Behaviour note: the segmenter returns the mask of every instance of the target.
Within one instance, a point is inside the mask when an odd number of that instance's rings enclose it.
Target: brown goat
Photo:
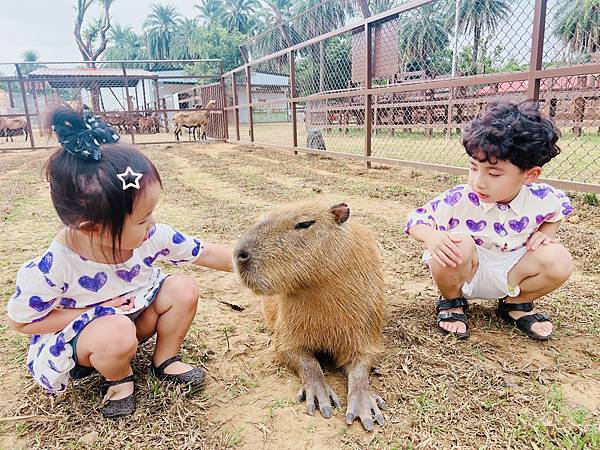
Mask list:
[[[23,131],[25,135],[25,140],[28,140],[28,136],[27,121],[25,117],[0,118],[0,136],[3,132],[6,138],[7,143],[10,136],[11,143],[13,140],[12,136],[17,134]]]
[[[200,126],[201,132],[200,139],[206,139],[205,127],[208,122],[210,111],[216,104],[216,100],[210,100],[205,107],[201,109],[184,111],[176,113],[173,119],[175,127],[174,133],[178,142],[181,131],[183,127],[189,128],[193,130],[194,141],[196,138],[196,129]]]
[[[380,408],[384,403],[380,397],[373,394],[369,387],[369,372],[381,346],[384,308],[384,280],[378,248],[369,231],[360,225],[348,220],[350,213],[348,206],[342,203],[330,207],[318,201],[308,201],[286,207],[269,214],[243,234],[234,250],[234,266],[242,282],[257,294],[267,296],[264,302],[264,312],[267,323],[274,333],[274,346],[277,359],[300,376],[303,385],[298,394],[299,402],[306,398],[308,414],[313,415],[317,404],[323,417],[331,418],[331,406],[340,407],[338,397],[326,381],[317,357],[324,356],[343,369],[348,377],[348,397],[345,423],[351,424],[358,417],[366,429],[373,429],[373,415],[379,424],[385,423]]]

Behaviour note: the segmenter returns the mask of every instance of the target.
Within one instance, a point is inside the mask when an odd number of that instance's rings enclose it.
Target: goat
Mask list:
[[[25,141],[28,137],[27,121],[25,117],[2,118],[0,117],[0,133],[4,134],[6,138],[7,143],[10,136],[11,143],[13,140],[12,136],[19,134],[22,130],[25,135]]]
[[[216,100],[210,100],[206,105],[206,107],[202,109],[190,111],[184,111],[176,113],[173,119],[175,127],[174,133],[178,142],[183,127],[190,128],[193,130],[194,140],[196,140],[196,128],[200,127],[201,131],[200,139],[206,139],[205,127],[208,122],[210,111],[216,104]]]

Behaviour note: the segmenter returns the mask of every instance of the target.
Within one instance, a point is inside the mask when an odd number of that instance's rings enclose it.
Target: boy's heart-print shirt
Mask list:
[[[468,185],[459,185],[441,194],[422,207],[416,209],[409,215],[405,230],[407,234],[411,227],[418,224],[424,224],[439,230],[472,236],[476,244],[486,248],[504,252],[511,251],[524,247],[529,237],[545,222],[556,222],[561,220],[573,210],[570,201],[564,192],[542,182],[523,186],[517,196],[509,203],[484,203]]]
[[[161,260],[175,265],[193,263],[205,249],[201,241],[186,235],[164,224],[156,224],[140,247],[134,249],[132,257],[127,261],[118,265],[99,263],[83,258],[55,240],[50,245],[43,255],[24,264],[17,274],[15,292],[8,302],[7,311],[9,317],[20,324],[41,321],[53,310],[59,308],[81,308],[81,314],[59,332],[32,336],[27,362],[28,369],[35,380],[53,394],[66,390],[70,369],[74,368],[73,350],[69,342],[78,335],[85,326],[98,317],[114,314],[133,314],[147,307],[149,299],[155,296],[163,280],[166,276],[156,263]],[[134,299],[134,307],[125,313],[117,308],[101,306],[103,302],[124,295]]]

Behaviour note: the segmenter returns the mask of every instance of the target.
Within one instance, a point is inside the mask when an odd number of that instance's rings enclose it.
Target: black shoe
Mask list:
[[[468,301],[464,297],[460,297],[453,299],[443,299],[441,295],[436,304],[437,322],[438,328],[445,334],[451,334],[460,339],[466,339],[470,334],[468,322],[466,314],[462,313],[450,312],[446,312],[446,310],[459,307],[463,307],[465,312],[466,313],[469,307]],[[456,321],[464,323],[467,329],[462,333],[456,332],[452,332],[440,326],[441,322],[456,322]]]
[[[519,329],[522,332],[529,337],[536,340],[548,340],[553,336],[554,332],[553,330],[549,335],[540,335],[534,332],[531,328],[534,323],[547,321],[552,323],[550,317],[542,313],[536,313],[522,316],[518,319],[513,318],[509,313],[511,311],[532,312],[534,308],[533,302],[515,304],[515,303],[506,303],[506,296],[505,298],[500,299],[496,311],[496,316]]]
[[[169,358],[157,367],[151,362],[150,370],[153,375],[160,380],[183,384],[191,385],[195,387],[203,385],[205,378],[205,371],[199,368],[194,368],[187,372],[179,374],[168,374],[163,371],[173,363],[181,360],[180,355],[176,355],[170,358]]]
[[[116,418],[126,416],[132,414],[136,408],[134,393],[124,398],[116,400],[107,400],[105,404],[100,409],[100,411],[105,418]],[[134,382],[134,375],[129,375],[128,377],[115,381],[106,381],[104,385],[105,394],[109,387],[130,382]]]

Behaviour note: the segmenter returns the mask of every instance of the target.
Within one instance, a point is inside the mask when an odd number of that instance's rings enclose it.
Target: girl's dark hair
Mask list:
[[[509,103],[491,103],[483,115],[474,119],[465,129],[463,136],[462,143],[468,155],[482,162],[488,161],[493,164],[498,160],[507,160],[522,170],[526,170],[538,166],[542,166],[560,153],[560,149],[557,144],[560,134],[551,121],[540,115],[539,104],[533,101],[527,101],[519,104]]]
[[[114,139],[108,139],[108,143],[103,144],[95,138],[86,122],[92,122],[68,106],[63,104],[50,108],[45,118],[46,129],[53,128],[62,146],[52,154],[46,163],[45,172],[50,187],[52,202],[62,222],[70,228],[76,228],[85,222],[91,226],[98,226],[101,233],[106,233],[112,237],[113,258],[120,248],[125,219],[133,210],[134,203],[148,185],[158,181],[162,189],[162,183],[157,169],[149,159],[133,146],[116,142],[118,135],[107,125],[96,117],[96,128],[99,124],[103,131],[110,130]],[[144,174],[139,181],[140,189],[130,188],[123,190],[123,182],[116,176],[125,172],[129,166],[135,172]],[[81,154],[78,150],[84,150],[85,154]],[[85,153],[86,148],[91,151]]]

